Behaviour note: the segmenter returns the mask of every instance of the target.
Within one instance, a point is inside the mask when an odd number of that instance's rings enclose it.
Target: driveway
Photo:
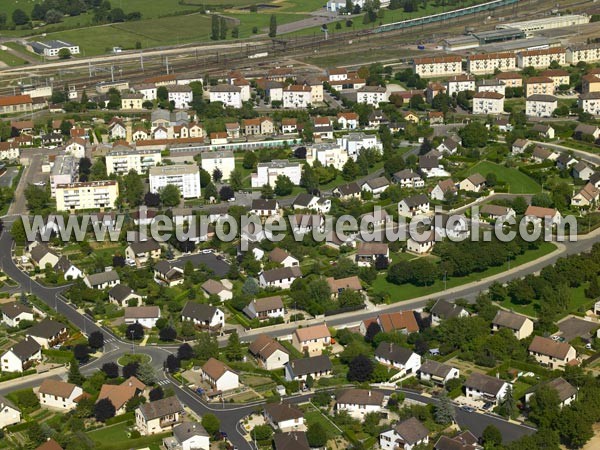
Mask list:
[[[593,331],[600,327],[599,323],[581,319],[576,317],[569,317],[557,324],[560,331],[559,335],[565,339],[568,342],[578,337],[589,339],[592,335]]]

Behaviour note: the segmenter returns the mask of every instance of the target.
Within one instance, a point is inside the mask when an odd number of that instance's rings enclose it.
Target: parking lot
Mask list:
[[[577,337],[585,339],[590,338],[595,330],[600,327],[599,323],[574,317],[569,317],[557,324],[559,328],[560,332],[558,333],[560,337],[564,338],[564,340],[568,342]]]
[[[0,187],[9,187],[11,186],[13,181],[17,175],[19,171],[19,167],[11,166],[12,167],[7,167],[5,173],[0,176]]]

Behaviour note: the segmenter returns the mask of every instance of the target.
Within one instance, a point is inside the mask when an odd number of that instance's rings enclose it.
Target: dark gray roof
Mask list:
[[[174,396],[151,402],[140,405],[139,409],[143,416],[147,421],[150,420],[179,412],[179,413],[183,413],[184,411],[183,407],[179,400]]]
[[[33,314],[33,309],[21,303],[16,302],[13,302],[2,305],[2,313],[11,319],[15,318],[22,313],[28,313]]]
[[[205,265],[208,270],[212,271],[215,277],[220,278],[226,277],[231,266],[225,261],[219,258],[213,253],[208,254],[196,253],[198,254],[187,255],[178,259],[177,261],[173,262],[172,266],[184,269],[187,262],[190,261],[196,269]]]
[[[277,208],[277,200],[273,199],[253,199],[251,209],[254,210],[276,210]]]
[[[527,391],[530,392],[535,392],[539,387],[544,386],[555,390],[556,391],[561,402],[563,402],[568,399],[577,394],[577,389],[572,385],[561,377],[557,378],[547,382],[544,382]]]
[[[134,292],[130,287],[119,283],[112,288],[108,291],[109,296],[114,298],[118,301],[122,301],[126,299],[128,296]]]
[[[414,417],[412,417],[404,421],[398,423],[394,428],[395,432],[409,445],[413,445],[420,441],[424,439],[429,435],[429,431],[419,420]]]
[[[10,350],[22,361],[25,361],[42,349],[41,347],[34,339],[27,337],[25,340],[21,341],[13,346]]]
[[[507,311],[499,310],[494,318],[491,323],[500,327],[504,327],[513,330],[520,330],[520,329],[526,321],[527,317]]]
[[[402,200],[409,208],[413,208],[420,205],[428,204],[429,200],[427,196],[423,194],[420,194],[409,197],[408,197]]]
[[[147,253],[160,249],[160,245],[156,241],[152,240],[146,240],[148,241],[136,242],[130,243],[130,247],[136,254]]]
[[[353,182],[346,184],[342,185],[337,188],[342,195],[350,195],[357,194],[361,192],[360,186],[355,182]]]
[[[39,263],[42,258],[47,254],[49,253],[58,256],[44,244],[40,243],[33,248],[30,253],[31,254],[31,258],[37,263]]]
[[[439,161],[437,157],[429,156],[425,156],[425,155],[419,157],[419,167],[422,169],[430,169],[439,167]]]
[[[452,367],[448,365],[432,360],[425,360],[421,365],[419,371],[423,373],[429,374],[437,377],[444,378],[449,374],[452,369]]]
[[[431,313],[436,315],[444,319],[459,317],[464,308],[454,304],[440,298],[431,309]]]
[[[43,321],[38,323],[26,331],[28,336],[33,336],[48,339],[56,336],[62,331],[66,329],[65,325],[59,322],[55,321],[51,319],[44,319]]]
[[[181,315],[186,317],[190,317],[197,320],[202,321],[210,321],[214,315],[217,309],[216,307],[206,304],[197,303],[190,301],[188,301],[182,310]]]
[[[279,403],[272,403],[264,405],[264,411],[276,422],[286,421],[303,417],[304,412],[294,405],[286,402]]]
[[[598,129],[598,127],[594,125],[583,124],[579,124],[575,129],[575,133],[578,133],[588,135],[593,135]]]
[[[0,409],[2,409],[7,406],[15,410],[19,411],[21,410],[9,400],[5,397],[0,395]]]
[[[378,357],[395,362],[406,364],[409,359],[413,354],[413,351],[405,347],[403,347],[397,344],[385,342],[381,342],[377,348],[375,352],[375,356]]]
[[[108,282],[115,281],[119,281],[119,276],[117,272],[113,270],[109,270],[111,271],[107,271],[88,275],[87,277],[90,285],[94,286],[103,284]]]
[[[420,176],[410,169],[404,169],[404,170],[397,172],[393,174],[393,177],[398,180],[405,179],[413,179],[417,177],[419,177]]]
[[[295,376],[301,376],[306,375],[311,373],[327,371],[328,370],[332,370],[332,363],[327,355],[320,355],[317,356],[290,361],[285,365],[288,365]]]
[[[54,267],[55,270],[62,272],[65,272],[73,265],[70,261],[66,256],[61,256],[60,258]]]
[[[387,186],[390,184],[386,177],[378,177],[369,180],[364,184],[366,184],[372,189],[377,189],[382,187]]]
[[[305,432],[293,431],[294,432],[282,433],[276,433],[273,437],[275,450],[310,450],[310,448]]]
[[[465,387],[475,389],[479,391],[484,393],[489,394],[496,396],[502,387],[506,382],[498,378],[476,372],[471,374],[465,383]]]
[[[180,444],[195,436],[209,436],[207,432],[204,428],[199,422],[195,422],[186,421],[178,425],[173,428],[173,434],[174,436]]]
[[[293,205],[304,206],[302,207],[307,207],[311,201],[312,201],[313,197],[311,194],[305,193],[300,193],[296,198],[293,203]]]
[[[261,276],[268,282],[272,282],[278,280],[286,279],[291,278],[298,278],[302,276],[301,270],[297,265],[292,267],[286,267],[273,269],[262,272]]]

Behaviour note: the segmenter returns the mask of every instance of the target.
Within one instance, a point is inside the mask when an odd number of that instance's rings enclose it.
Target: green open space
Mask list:
[[[117,362],[122,366],[124,366],[130,363],[136,362],[141,364],[148,363],[149,363],[151,359],[148,355],[144,354],[125,354],[119,358]]]
[[[305,412],[304,417],[308,426],[314,423],[320,423],[326,431],[330,438],[341,435],[340,431],[334,425],[321,411],[312,407],[307,411]]]
[[[26,63],[26,61],[18,57],[7,51],[1,50],[0,51],[0,62],[4,63],[9,66],[15,66],[22,65]]]
[[[419,297],[444,291],[444,280],[438,280],[430,286],[417,286],[410,284],[397,285],[386,281],[386,274],[379,274],[377,278],[373,283],[371,289],[373,293],[382,292],[389,293],[392,302],[397,302]],[[489,268],[483,272],[473,273],[464,277],[452,277],[447,279],[446,288],[451,288],[463,285],[472,282],[476,282],[488,277],[501,273],[507,270],[509,266],[505,265]],[[523,264],[533,261],[546,255],[554,251],[556,247],[552,242],[543,242],[538,249],[532,250],[516,257],[511,262],[511,269]]]
[[[500,184],[506,183],[509,188],[507,192],[517,194],[531,194],[541,192],[541,186],[534,180],[525,174],[514,168],[511,168],[488,161],[481,161],[468,169],[462,175],[470,175],[475,173],[479,173],[485,177],[490,173],[494,173],[496,176]]]

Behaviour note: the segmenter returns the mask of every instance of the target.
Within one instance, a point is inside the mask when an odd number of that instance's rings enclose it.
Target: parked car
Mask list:
[[[471,413],[475,412],[475,410],[474,408],[467,405],[463,405],[459,408],[462,410],[466,412]]]

